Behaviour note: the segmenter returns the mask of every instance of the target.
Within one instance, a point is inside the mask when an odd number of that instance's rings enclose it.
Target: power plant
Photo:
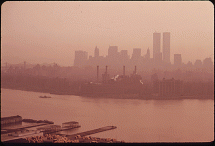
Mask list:
[[[110,75],[108,73],[108,66],[105,67],[105,71],[102,75],[102,80],[103,81],[99,82],[99,66],[97,66],[97,74],[96,83],[94,83],[92,82],[83,84],[80,88],[80,94],[83,95],[91,96],[100,95],[119,94],[139,94],[143,88],[143,84],[141,80],[142,78],[141,76],[137,74],[137,68],[136,65],[133,72],[134,73],[129,76],[125,74],[125,66],[123,66],[123,74],[121,75],[117,75],[111,78],[110,79]]]

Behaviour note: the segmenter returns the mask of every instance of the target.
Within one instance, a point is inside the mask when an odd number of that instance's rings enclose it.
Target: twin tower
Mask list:
[[[160,50],[161,50],[161,33],[154,32],[153,35],[153,58],[154,62],[159,64],[161,62],[169,64],[170,62],[170,32],[163,32],[163,55]]]

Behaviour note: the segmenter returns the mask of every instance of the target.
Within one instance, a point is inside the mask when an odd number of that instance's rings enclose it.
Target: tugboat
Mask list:
[[[39,98],[52,98],[49,96],[39,96]]]

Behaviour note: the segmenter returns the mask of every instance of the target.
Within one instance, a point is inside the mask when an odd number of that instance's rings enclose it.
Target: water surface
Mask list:
[[[152,100],[130,99],[97,98],[89,97],[82,97],[70,95],[55,95],[44,93],[5,89],[1,89],[1,117],[19,115],[25,118],[29,118],[37,120],[49,120],[54,121],[55,124],[60,125],[64,122],[73,121],[78,121],[82,128],[74,129],[69,131],[61,132],[67,134],[72,134],[111,125],[117,126],[117,129],[91,135],[92,136],[107,138],[107,137],[114,138],[118,140],[123,140],[126,142],[206,142],[213,141],[214,137],[214,100],[200,100],[196,99],[174,100]],[[50,96],[53,98],[38,98],[42,95]]]

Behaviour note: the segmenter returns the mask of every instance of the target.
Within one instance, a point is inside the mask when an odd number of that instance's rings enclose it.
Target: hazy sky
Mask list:
[[[106,56],[107,54],[109,45],[117,45],[119,50],[127,49],[130,56],[134,48],[142,48],[142,55],[145,55],[148,46],[152,57],[153,35],[154,32],[170,32],[171,38],[170,45],[171,53],[171,61],[173,64],[173,54],[178,53],[182,53],[182,61],[186,64],[189,60],[193,62],[197,59],[203,59],[210,56],[213,60],[214,46],[214,5],[208,1],[192,1],[150,2],[146,1],[128,2],[67,2],[17,2],[6,2],[2,4],[1,9],[1,63],[21,63],[26,60],[29,63],[56,63],[63,66],[72,66],[74,62],[74,54],[75,50],[83,50],[87,51],[89,55],[94,55],[94,49],[96,45],[100,50],[100,55]],[[161,52],[162,50],[162,36],[161,38]]]

